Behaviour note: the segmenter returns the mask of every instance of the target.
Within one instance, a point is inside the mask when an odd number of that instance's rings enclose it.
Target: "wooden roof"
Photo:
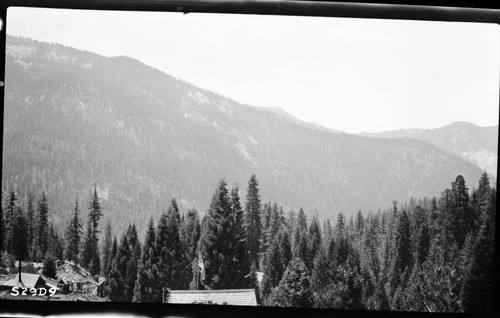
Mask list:
[[[253,289],[229,289],[225,290],[171,290],[168,301],[169,303],[182,304],[191,304],[196,303],[209,304],[228,305],[251,306],[257,306],[257,303],[255,293]]]
[[[16,287],[36,288],[40,288],[45,286],[46,284],[45,280],[38,274],[25,273],[21,273],[21,282],[19,282],[19,274],[17,274],[15,278],[10,280],[4,284],[7,286]]]

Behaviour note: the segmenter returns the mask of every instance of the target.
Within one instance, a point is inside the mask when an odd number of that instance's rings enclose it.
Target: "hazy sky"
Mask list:
[[[109,56],[124,55],[138,59],[169,74],[247,104],[278,107],[303,120],[352,133],[367,131],[373,132],[405,128],[436,128],[462,119],[482,126],[497,125],[499,109],[500,32],[499,25],[489,24],[304,17],[244,15],[159,13],[136,13],[126,12],[9,8],[7,15],[7,30],[9,34],[29,37],[48,42],[55,42]]]

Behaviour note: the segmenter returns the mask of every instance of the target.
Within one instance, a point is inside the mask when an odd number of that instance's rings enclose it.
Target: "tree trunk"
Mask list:
[[[19,283],[22,283],[21,274],[21,270],[22,272],[21,267],[21,258],[19,258],[19,271],[18,269],[19,273]]]

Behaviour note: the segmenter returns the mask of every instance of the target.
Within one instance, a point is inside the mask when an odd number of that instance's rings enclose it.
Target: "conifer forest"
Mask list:
[[[199,211],[194,207],[185,211],[179,209],[176,198],[168,198],[168,206],[157,219],[150,218],[143,237],[134,223],[122,232],[115,231],[111,223],[102,224],[101,219],[106,212],[101,206],[96,184],[91,194],[76,196],[63,230],[55,228],[51,219],[51,202],[45,193],[18,193],[13,191],[3,194],[1,239],[2,259],[10,255],[19,261],[44,262],[44,275],[53,276],[56,261],[66,260],[79,264],[92,274],[106,277],[105,293],[111,302],[161,302],[168,290],[207,289],[255,289],[259,305],[269,306],[433,312],[491,312],[493,308],[494,247],[496,204],[496,189],[485,172],[475,184],[459,175],[439,197],[412,198],[409,202],[393,202],[375,212],[360,211],[349,217],[338,212],[334,219],[322,219],[313,211],[285,211],[278,202],[262,202],[259,183],[255,174],[250,177],[246,193],[240,193],[238,186],[228,186],[229,180],[221,179],[216,184],[208,211]]]
[[[266,95],[252,84],[279,75],[273,83],[289,80],[290,85],[283,89],[268,85],[269,91],[280,98],[260,106],[231,97],[174,72],[175,62],[166,53],[190,52],[200,57],[181,54],[197,70],[205,72],[210,81],[227,77],[204,69],[212,65],[197,40],[182,49],[184,41],[161,39],[139,49],[157,54],[159,59],[140,61],[125,47],[107,55],[94,49],[13,33],[6,38],[5,97],[3,110],[0,290],[0,299],[24,299],[10,293],[25,277],[63,287],[51,300],[140,303],[175,303],[175,295],[248,293],[252,305],[372,311],[491,313],[494,309],[494,265],[498,140],[498,75],[494,75],[492,102],[476,100],[484,85],[469,74],[484,75],[468,55],[456,61],[459,66],[474,64],[457,75],[457,81],[434,80],[456,68],[433,54],[441,37],[427,42],[430,31],[407,37],[416,27],[399,28],[380,24],[381,30],[396,30],[405,40],[388,49],[393,40],[374,25],[364,25],[359,40],[346,31],[339,33],[347,44],[334,42],[326,52],[291,37],[291,46],[271,35],[272,26],[254,36],[255,48],[235,28],[241,16],[220,30],[234,32],[235,51],[230,50],[233,42],[223,39],[219,48],[207,35],[219,36],[204,19],[195,22],[196,14],[160,19],[157,25],[170,25],[164,32],[190,40],[178,30],[204,30],[203,44],[222,50],[216,57],[239,56],[236,52],[265,53],[265,58],[281,57],[266,63],[257,55],[249,60],[234,79],[248,96]],[[292,95],[304,112],[316,106],[318,115],[352,126],[348,132],[296,117],[283,99]],[[416,83],[412,72],[392,73],[377,59],[372,59],[375,53],[396,68],[410,67],[423,76]],[[453,89],[445,96],[465,100],[463,108],[450,99],[442,102],[434,97],[445,85]],[[292,58],[297,48],[322,54],[325,58]],[[375,109],[379,130],[361,122]],[[319,35],[317,45],[326,43],[321,25],[303,39]],[[444,58],[464,52],[443,44]],[[459,93],[458,80],[470,80],[468,91]],[[278,68],[283,56],[289,56],[290,67]],[[499,47],[497,29],[488,48]],[[343,66],[349,54],[356,57],[348,68]],[[352,45],[362,56],[341,49]],[[334,97],[346,89],[347,95],[336,102]],[[45,296],[30,295],[23,298],[46,300]],[[460,44],[477,53],[474,35],[474,45]],[[459,29],[452,38],[460,39],[465,33]],[[404,82],[405,89],[394,89],[396,82]],[[247,80],[251,70],[260,80]],[[391,109],[381,107],[393,98]],[[118,46],[114,36],[105,41]],[[292,34],[281,23],[283,34]],[[419,63],[422,54],[431,60]],[[94,39],[96,34],[90,33],[83,38]],[[385,93],[373,100],[375,91]],[[103,25],[116,25],[106,18]],[[19,27],[27,20],[19,16]],[[169,64],[159,67],[154,60]],[[341,31],[334,24],[330,32]],[[298,64],[313,62],[309,68]],[[384,72],[369,71],[376,66]],[[353,97],[368,98],[364,103]]]

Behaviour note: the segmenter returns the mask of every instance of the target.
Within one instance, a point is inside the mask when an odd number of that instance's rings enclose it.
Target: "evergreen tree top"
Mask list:
[[[253,174],[250,179],[248,184],[246,200],[247,200],[246,204],[245,209],[247,213],[258,213],[260,214],[261,209],[262,209],[258,187],[259,185],[255,175]]]
[[[345,222],[343,214],[340,211],[337,216],[337,218],[335,228],[337,231],[338,232],[343,232],[343,231],[345,228]]]
[[[42,214],[44,215],[48,213],[47,199],[44,190],[40,199],[38,202],[38,211],[42,216]]]
[[[167,215],[168,215],[173,218],[175,218],[176,223],[180,223],[180,214],[178,206],[175,198],[172,198],[170,202],[170,204],[167,211]]]

